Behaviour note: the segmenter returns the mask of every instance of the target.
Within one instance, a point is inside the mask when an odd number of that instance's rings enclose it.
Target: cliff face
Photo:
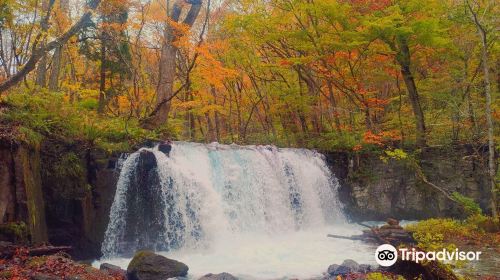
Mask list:
[[[366,153],[366,154],[351,155],[344,153],[325,153],[330,166],[341,182],[340,195],[348,215],[354,220],[377,220],[392,217],[400,219],[420,219],[447,216],[462,217],[464,214],[462,209],[455,203],[446,198],[443,194],[423,182],[416,174],[415,169],[402,160],[389,160],[385,162],[381,160],[379,155]],[[451,193],[456,191],[475,200],[485,210],[489,210],[489,199],[490,195],[487,177],[486,161],[487,154],[483,151],[474,151],[469,145],[451,148],[428,148],[422,151],[419,157],[420,165],[428,180]]]
[[[5,223],[17,221],[24,221],[28,228],[32,243],[42,243],[48,241],[46,221],[40,170],[40,154],[38,150],[12,144],[7,148],[0,148],[0,222]]]
[[[73,256],[80,259],[100,257],[100,248],[109,219],[109,213],[114,197],[117,181],[119,174],[115,168],[117,157],[78,143],[68,144],[46,141],[37,149],[5,141],[0,143],[0,224],[21,221],[25,222],[33,243],[49,242],[54,245],[70,245],[74,247]],[[324,153],[331,168],[341,183],[340,197],[345,207],[345,212],[354,220],[379,220],[391,217],[402,219],[421,219],[431,217],[464,215],[459,206],[447,199],[440,193],[420,180],[413,169],[402,160],[394,160],[382,161],[379,155],[371,153],[353,155],[348,153]],[[481,205],[482,209],[488,210],[490,193],[485,169],[486,153],[474,151],[468,146],[452,148],[428,148],[419,155],[420,164],[429,181],[451,192],[455,191],[472,198]]]
[[[114,166],[116,158],[95,150],[51,143],[43,143],[40,149],[34,149],[21,144],[0,142],[0,223],[23,222],[28,225],[29,240],[34,244],[39,244],[47,241],[54,245],[73,245],[73,255],[78,258],[92,258],[100,254],[100,246],[108,221],[109,209],[112,203],[117,177]]]

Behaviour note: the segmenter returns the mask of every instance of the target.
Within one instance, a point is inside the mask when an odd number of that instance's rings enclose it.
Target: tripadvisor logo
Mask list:
[[[466,260],[471,261],[478,261],[482,251],[471,251],[467,252],[456,249],[453,251],[449,251],[445,249],[438,251],[430,251],[426,252],[420,251],[416,251],[415,248],[410,249],[404,248],[397,249],[393,246],[389,244],[383,244],[378,247],[375,253],[375,259],[378,264],[385,267],[394,265],[398,259],[398,254],[401,260],[406,261],[412,261],[418,263],[422,261],[431,261],[435,260],[444,261],[462,261]]]
[[[378,247],[375,253],[375,259],[377,263],[381,266],[388,267],[386,266],[391,266],[397,261],[398,257],[398,253],[395,247],[389,244],[383,244]]]

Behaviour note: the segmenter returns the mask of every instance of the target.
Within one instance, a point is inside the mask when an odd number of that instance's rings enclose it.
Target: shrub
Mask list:
[[[89,98],[73,103],[69,102],[63,93],[56,93],[43,90],[30,92],[12,92],[4,98],[10,109],[2,112],[2,119],[18,127],[18,134],[19,140],[31,146],[38,146],[45,136],[71,143],[77,141],[85,141],[111,152],[127,150],[132,146],[145,140],[158,138],[159,133],[141,128],[138,120],[127,116],[99,116],[95,109],[97,103],[95,99]],[[163,134],[168,133],[162,130]]]
[[[482,210],[478,204],[471,198],[465,196],[457,192],[453,192],[451,196],[454,199],[461,205],[468,217],[469,216],[482,215]]]

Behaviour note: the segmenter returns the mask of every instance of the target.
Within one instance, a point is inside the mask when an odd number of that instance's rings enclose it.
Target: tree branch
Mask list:
[[[92,23],[91,18],[94,11],[100,2],[100,0],[96,0],[91,2],[89,6],[90,10],[85,13],[72,27],[59,37],[47,44],[37,47],[37,40],[35,40],[32,53],[30,57],[24,66],[20,71],[13,75],[8,79],[0,84],[0,94],[6,91],[21,81],[28,74],[33,70],[34,70],[37,63],[43,56],[58,46],[63,45],[66,41],[77,33],[81,29],[88,26]],[[39,38],[42,36],[41,33],[36,37]]]

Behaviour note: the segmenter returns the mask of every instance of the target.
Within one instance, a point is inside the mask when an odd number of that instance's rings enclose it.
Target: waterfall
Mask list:
[[[304,149],[278,148],[271,146],[247,146],[175,142],[169,157],[156,148],[143,148],[123,159],[120,165],[120,174],[102,249],[105,258],[130,255],[136,250],[148,248],[158,251],[199,250],[209,248],[215,241],[251,234],[278,235],[292,232],[312,229],[345,222],[337,195],[338,182],[327,166],[323,155],[314,151]]]

